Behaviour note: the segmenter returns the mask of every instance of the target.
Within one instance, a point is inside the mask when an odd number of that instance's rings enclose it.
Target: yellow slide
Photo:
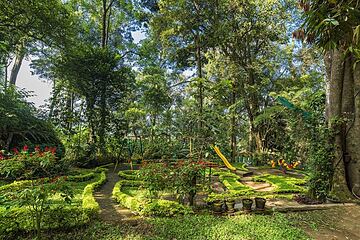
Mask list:
[[[213,147],[213,148],[217,154],[222,160],[226,166],[228,168],[233,171],[237,170],[236,169],[236,168],[232,166],[226,158],[221,152],[219,148],[216,146]]]

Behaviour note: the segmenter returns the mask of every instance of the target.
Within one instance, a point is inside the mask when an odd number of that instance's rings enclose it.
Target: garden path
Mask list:
[[[117,169],[110,167],[107,173],[107,182],[94,194],[95,200],[99,203],[100,207],[100,213],[99,215],[100,219],[107,222],[116,223],[124,222],[124,221],[136,223],[137,218],[135,214],[128,209],[120,206],[112,199],[112,192],[115,185],[118,180],[119,182],[119,177],[117,173]]]
[[[346,207],[340,207],[327,210],[323,211],[309,212],[302,212],[299,219],[303,218],[304,223],[299,225],[313,238],[317,240],[360,240],[360,229],[359,225],[360,213],[360,206],[348,206]],[[318,227],[316,228],[311,227],[313,221],[317,222]]]

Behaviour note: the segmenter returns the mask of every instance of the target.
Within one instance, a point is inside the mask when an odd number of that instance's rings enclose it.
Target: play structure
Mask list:
[[[232,166],[226,158],[221,152],[219,148],[216,146],[213,147],[214,150],[224,163],[227,168],[233,171],[236,171],[236,168]]]

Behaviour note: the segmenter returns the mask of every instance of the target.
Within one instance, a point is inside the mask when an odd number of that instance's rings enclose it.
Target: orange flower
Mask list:
[[[276,162],[273,160],[271,160],[271,165],[273,169],[276,165]]]

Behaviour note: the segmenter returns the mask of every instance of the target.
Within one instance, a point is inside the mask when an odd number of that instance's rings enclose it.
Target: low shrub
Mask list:
[[[35,147],[33,152],[30,152],[28,146],[25,145],[21,151],[14,148],[11,153],[3,154],[4,151],[0,151],[0,178],[11,179],[33,179],[38,178],[51,177],[59,175],[63,175],[68,172],[69,166],[69,162],[63,159],[58,159],[56,153],[57,150],[56,147],[46,147],[43,152],[38,145]]]
[[[0,189],[0,193],[2,193],[10,191],[17,191],[22,189],[27,186],[31,185],[32,181],[30,180],[23,180],[19,181],[15,181],[9,184],[1,186]]]
[[[279,193],[304,193],[308,190],[305,189],[307,188],[300,186],[306,184],[307,179],[301,179],[290,177],[281,176],[268,174],[264,174],[264,175],[252,177],[254,181],[259,181],[266,182],[275,187],[274,192]]]
[[[48,206],[42,214],[41,223],[41,229],[68,228],[85,224],[98,213],[99,206],[93,195],[94,190],[100,187],[106,180],[106,174],[104,170],[100,174],[100,178],[95,182],[89,184],[84,188],[82,196],[82,206],[70,204],[65,205],[57,201],[55,202],[49,202]],[[24,206],[18,207],[14,205],[9,208],[5,208],[5,204],[4,207],[0,207],[0,240],[4,233],[8,237],[19,231],[34,231],[33,220],[33,211],[28,207]],[[25,187],[33,185],[33,180],[26,180],[22,181],[15,181],[15,182],[1,187],[1,190],[11,192],[24,189]],[[79,176],[90,176],[87,174],[83,175],[79,175],[75,178],[78,180],[84,180]],[[45,183],[49,182],[49,179],[43,179],[42,182]],[[60,179],[65,180],[66,178],[61,177]]]
[[[237,191],[241,191],[237,193],[239,193],[245,191],[252,191],[254,190],[250,187],[245,185],[240,182],[241,177],[235,174],[230,172],[218,171],[214,173],[216,174],[214,175],[218,175],[219,177],[220,182],[224,184],[224,185],[228,190],[230,192]]]
[[[25,168],[25,163],[22,161],[17,161],[9,159],[5,159],[7,160],[1,160],[0,163],[0,177],[10,179],[15,179],[20,176],[24,175],[26,169]]]
[[[100,179],[97,181],[89,184],[84,188],[82,200],[82,207],[86,215],[90,216],[91,217],[95,216],[98,212],[100,208],[93,195],[93,192],[102,185],[106,182],[106,174],[103,170],[100,174]]]
[[[67,206],[60,205],[56,205],[47,210],[43,216],[41,221],[41,225],[42,229],[53,229],[60,228],[64,229],[69,228],[87,223],[89,221],[89,217],[84,213],[81,207],[69,205]],[[0,209],[0,238],[4,237],[5,238],[14,239],[9,236],[16,236],[17,232],[22,231],[20,232],[26,231],[27,232],[35,230],[33,226],[32,214],[29,209],[22,207],[14,207],[9,209]]]
[[[91,173],[76,175],[72,176],[68,176],[67,179],[68,181],[81,182],[87,181],[92,179],[96,176],[95,172],[89,172]]]
[[[141,212],[143,215],[150,216],[169,217],[179,215],[186,215],[194,212],[192,210],[190,207],[180,204],[176,202],[167,200],[159,199],[154,199],[156,200],[151,200],[150,202],[145,204],[144,207]]]
[[[127,170],[123,170],[118,172],[118,176],[122,179],[129,180],[138,180],[140,179],[137,172],[139,171]]]
[[[177,215],[182,215],[192,213],[191,208],[183,205],[176,202],[167,200],[159,199],[150,199],[146,198],[142,199],[128,195],[123,190],[124,187],[137,187],[142,185],[142,181],[121,180],[117,182],[113,190],[113,197],[117,202],[130,209],[137,212],[142,215],[149,216],[165,216],[167,217]]]

